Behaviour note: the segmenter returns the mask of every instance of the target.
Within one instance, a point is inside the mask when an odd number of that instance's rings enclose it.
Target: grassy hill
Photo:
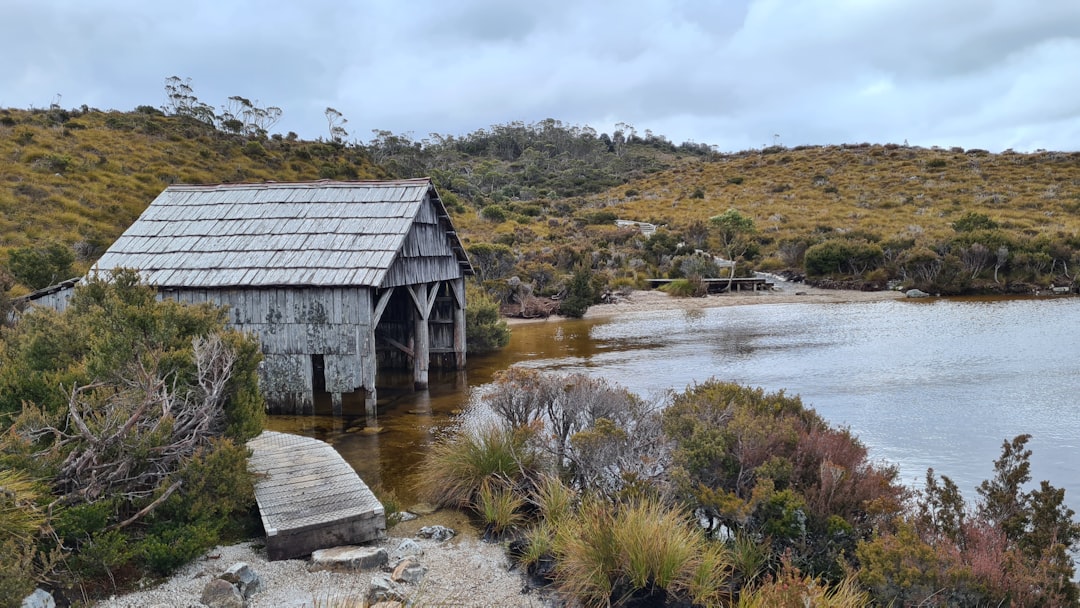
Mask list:
[[[708,219],[733,208],[752,221],[756,231],[745,236],[744,268],[796,271],[845,284],[881,287],[889,279],[957,293],[974,290],[1014,291],[1071,281],[1080,257],[1080,153],[1045,152],[992,154],[982,150],[926,149],[889,144],[762,149],[722,155],[700,144],[676,145],[648,131],[643,137],[625,125],[610,135],[552,120],[494,126],[462,137],[437,136],[419,142],[382,130],[367,144],[299,140],[295,135],[241,135],[187,116],[167,115],[145,106],[131,112],[0,109],[0,265],[23,282],[7,280],[16,296],[64,272],[29,277],[26,267],[59,266],[70,256],[69,274],[82,273],[168,184],[431,176],[443,195],[487,287],[508,301],[563,291],[576,268],[591,271],[594,288],[640,285],[643,278],[657,276],[693,278],[717,273],[708,261],[692,255],[694,248],[719,252],[717,232]],[[645,221],[663,226],[652,239],[614,225],[615,218]]]
[[[297,141],[295,136],[258,138],[227,134],[190,117],[167,116],[148,107],[134,112],[68,111],[55,108],[46,111],[0,110],[0,261],[19,249],[61,245],[75,256],[73,272],[83,272],[167,185],[175,183],[202,183],[381,178],[388,174],[371,162],[363,149],[331,143]]]

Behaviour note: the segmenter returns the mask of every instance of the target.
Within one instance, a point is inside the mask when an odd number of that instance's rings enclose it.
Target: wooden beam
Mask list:
[[[390,287],[379,296],[379,299],[372,314],[371,325],[373,328],[377,326],[380,319],[387,306],[394,291],[394,287]]]
[[[416,311],[426,320],[425,307],[427,297],[426,290],[426,284],[417,284],[415,285],[407,285],[406,288],[413,301]],[[416,292],[420,290],[420,295]]]
[[[406,345],[384,334],[378,334],[377,337],[383,340],[404,353],[410,357],[415,357],[413,349]]]
[[[429,318],[438,294],[440,286],[440,282],[435,282],[430,288],[426,305],[426,310],[424,314],[425,319]]]

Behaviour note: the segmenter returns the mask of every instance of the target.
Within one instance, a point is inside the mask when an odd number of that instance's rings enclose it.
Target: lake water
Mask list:
[[[600,376],[651,399],[711,377],[795,394],[832,424],[848,426],[870,449],[872,458],[899,465],[903,482],[919,486],[928,466],[956,481],[969,502],[977,498],[973,488],[991,473],[1003,441],[1022,433],[1031,433],[1032,475],[1066,489],[1066,500],[1075,511],[1080,509],[1080,299],[935,299],[842,304],[773,304],[634,314],[605,320],[516,325],[510,347],[497,355],[471,358],[467,373],[432,378],[432,390],[420,393],[380,388],[379,434],[366,433],[364,417],[274,417],[271,428],[316,436],[334,444],[367,482],[392,488],[407,501],[412,497],[410,474],[432,440],[465,404],[469,387],[489,382],[493,372],[514,364],[561,372],[581,372]]]

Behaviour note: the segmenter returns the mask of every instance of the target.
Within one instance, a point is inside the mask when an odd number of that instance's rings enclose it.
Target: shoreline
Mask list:
[[[627,314],[668,311],[688,311],[730,306],[788,303],[843,303],[888,301],[906,298],[903,292],[890,290],[876,291],[836,290],[811,287],[800,284],[778,282],[776,287],[769,291],[743,292],[712,294],[702,297],[674,297],[658,290],[635,290],[626,295],[616,295],[614,302],[591,305],[582,319],[603,319]],[[546,318],[526,319],[514,317],[502,317],[510,326],[532,323],[560,322],[569,318],[555,315]]]

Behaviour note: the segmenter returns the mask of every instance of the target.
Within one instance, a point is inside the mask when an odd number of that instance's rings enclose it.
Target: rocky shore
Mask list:
[[[419,606],[492,607],[539,608],[554,605],[537,590],[529,588],[523,574],[512,565],[502,545],[481,541],[463,514],[442,511],[391,527],[386,541],[364,545],[366,556],[383,552],[386,562],[381,565],[360,560],[321,558],[294,560],[268,561],[260,540],[215,548],[165,581],[138,591],[116,596],[94,604],[96,608],[195,608],[209,605],[251,608],[355,608],[376,605],[386,608],[403,607],[408,600]],[[231,568],[242,562],[258,577],[259,583],[246,600],[219,600],[226,603],[207,604],[203,592]],[[457,534],[448,539],[428,533],[435,527],[454,530]]]

